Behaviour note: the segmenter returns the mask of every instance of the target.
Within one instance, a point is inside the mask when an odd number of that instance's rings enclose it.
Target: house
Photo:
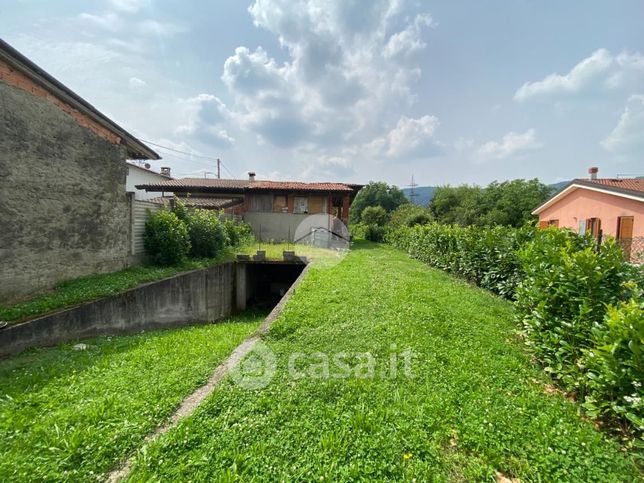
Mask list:
[[[589,169],[590,178],[586,179],[575,179],[531,213],[539,216],[539,226],[555,226],[569,228],[580,234],[590,233],[597,237],[609,235],[619,240],[631,260],[639,260],[644,249],[644,178],[597,178],[598,168],[594,167]]]
[[[167,193],[172,192],[178,197],[185,200],[189,205],[208,209],[222,209],[227,213],[238,216],[251,225],[257,237],[263,240],[295,240],[297,230],[304,220],[315,214],[331,215],[348,225],[350,206],[357,193],[361,189],[361,185],[338,183],[315,183],[255,180],[255,173],[250,172],[247,180],[191,178],[176,179],[140,185],[136,187],[151,192],[161,193],[160,200],[168,200]]]
[[[49,287],[61,280],[120,269],[130,263],[130,204],[125,187],[128,168],[125,159],[160,159],[159,155],[5,42],[0,40],[0,181],[0,300],[7,300]]]
[[[136,185],[151,183],[161,181],[172,180],[170,167],[162,167],[160,173],[152,170],[149,163],[141,164],[134,162],[128,161],[127,165],[126,190],[129,193],[133,193],[135,200],[150,200],[158,195],[137,189]]]

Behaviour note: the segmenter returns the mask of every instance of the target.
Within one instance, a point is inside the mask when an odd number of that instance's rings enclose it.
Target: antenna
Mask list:
[[[418,187],[418,183],[417,185],[414,180],[414,176],[412,173],[411,179],[411,183],[407,186],[410,188],[409,197],[411,203],[415,205],[415,200],[418,195],[418,193],[416,193],[416,187]]]
[[[217,179],[221,179],[221,162],[220,158],[217,158]]]

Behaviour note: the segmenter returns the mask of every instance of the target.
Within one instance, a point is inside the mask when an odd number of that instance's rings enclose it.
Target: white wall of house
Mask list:
[[[152,183],[163,181],[167,181],[169,178],[146,168],[137,166],[127,163],[128,171],[126,179],[126,192],[134,192],[135,200],[146,200],[161,196],[162,192],[148,192],[136,189],[136,185]],[[165,192],[164,196],[172,196],[172,193]]]

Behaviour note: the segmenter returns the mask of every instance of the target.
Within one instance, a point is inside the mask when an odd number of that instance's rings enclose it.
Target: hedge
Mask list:
[[[388,242],[429,265],[448,271],[484,288],[514,301],[518,320],[527,343],[546,371],[577,398],[590,416],[598,417],[631,436],[642,436],[644,429],[644,392],[642,386],[644,379],[644,305],[642,290],[644,277],[641,267],[634,267],[625,262],[621,248],[610,238],[598,250],[592,237],[581,237],[570,231],[555,229],[492,227],[488,228],[452,226],[433,224],[388,230],[386,237]],[[638,440],[627,437],[628,445]]]

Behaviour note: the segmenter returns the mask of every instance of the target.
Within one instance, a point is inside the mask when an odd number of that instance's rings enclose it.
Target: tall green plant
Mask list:
[[[229,241],[226,231],[217,211],[198,209],[189,210],[186,220],[191,243],[191,255],[196,258],[213,258],[219,256]]]
[[[188,230],[185,223],[178,218],[173,212],[165,209],[161,209],[154,213],[149,213],[145,228],[144,237],[144,245],[146,253],[152,263],[158,265],[177,265],[183,262],[186,258],[190,250],[191,246]]]

